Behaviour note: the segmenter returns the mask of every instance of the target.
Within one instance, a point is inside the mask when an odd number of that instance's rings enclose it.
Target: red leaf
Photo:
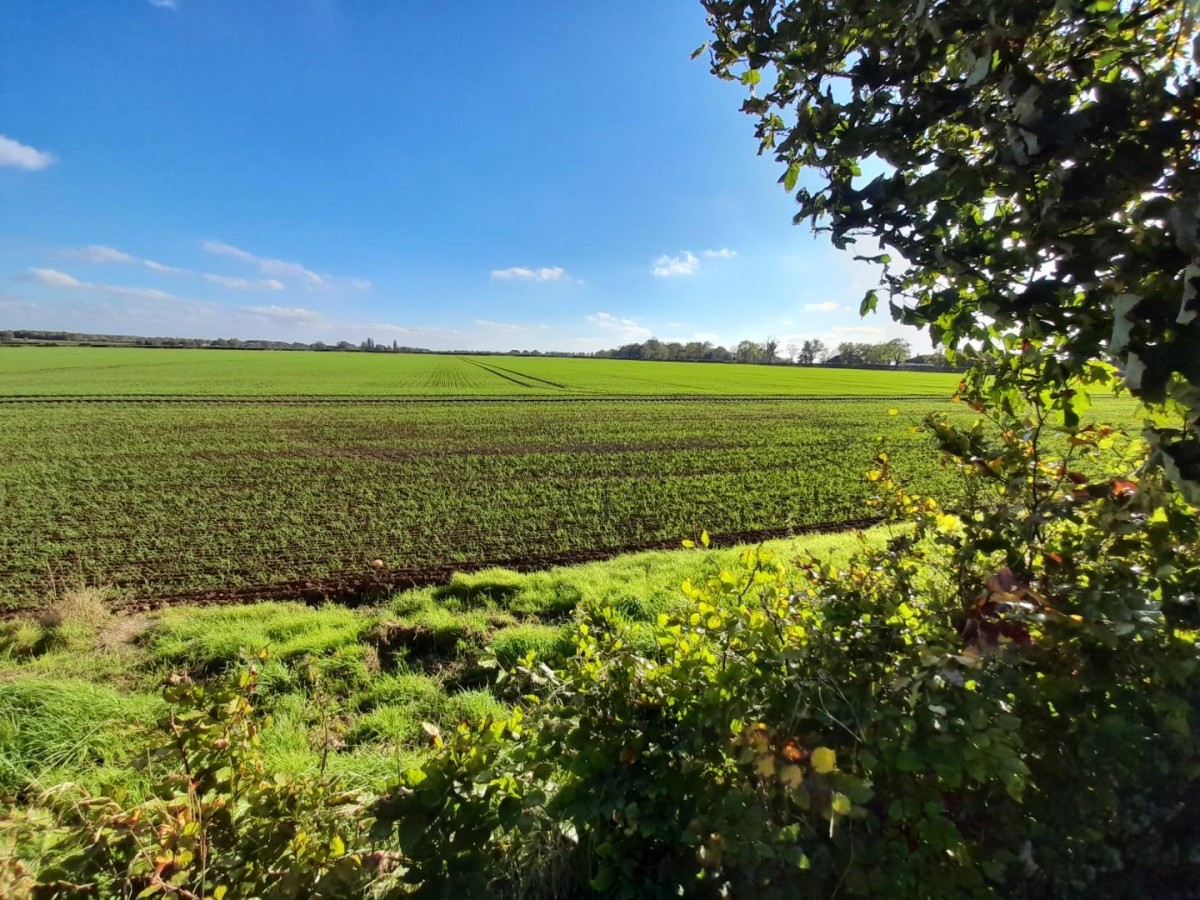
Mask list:
[[[1137,493],[1137,483],[1126,480],[1114,480],[1111,486],[1112,492],[1115,497],[1130,497]]]

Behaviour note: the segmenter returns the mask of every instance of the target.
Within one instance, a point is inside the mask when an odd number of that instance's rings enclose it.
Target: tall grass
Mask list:
[[[29,677],[0,682],[0,790],[15,791],[34,785],[46,785],[65,780],[94,784],[128,765],[139,744],[140,736],[155,724],[164,707],[161,700],[150,694],[123,694],[111,687],[82,680]]]

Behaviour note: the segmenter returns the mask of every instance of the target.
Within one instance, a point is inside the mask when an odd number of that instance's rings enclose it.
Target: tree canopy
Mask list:
[[[1103,359],[1118,365],[1131,391],[1156,408],[1150,432],[1172,477],[1200,497],[1200,243],[1200,126],[1197,69],[1200,45],[1190,4],[1169,0],[704,0],[715,38],[709,45],[714,73],[750,87],[743,110],[756,118],[760,152],[771,152],[784,167],[781,181],[800,203],[796,219],[831,233],[834,243],[880,264],[893,318],[924,328],[946,349],[986,361],[986,374],[972,386],[995,400],[1038,391],[1072,423],[1087,379],[1104,377]],[[877,295],[868,292],[862,311],[875,309]]]

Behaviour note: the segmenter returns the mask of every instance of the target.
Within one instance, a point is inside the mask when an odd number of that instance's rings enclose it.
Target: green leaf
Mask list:
[[[800,166],[794,162],[787,169],[783,177],[783,187],[789,192],[794,191],[798,182],[800,171]]]

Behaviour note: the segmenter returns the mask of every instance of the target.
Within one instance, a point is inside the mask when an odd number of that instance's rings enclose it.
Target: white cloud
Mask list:
[[[38,171],[46,168],[56,161],[54,156],[47,152],[41,151],[0,134],[0,167],[13,167],[28,171]]]
[[[266,279],[262,280],[231,277],[205,273],[203,277],[206,281],[222,286],[231,290],[252,291],[270,290],[275,291],[284,290],[285,284],[275,279]]]
[[[816,311],[829,312],[838,310],[840,308],[838,303],[831,301],[805,304],[803,308],[807,311]]]
[[[228,257],[257,267],[262,274],[279,278],[295,279],[306,285],[310,289],[322,289],[342,287],[349,287],[356,290],[369,290],[372,285],[369,280],[358,278],[336,278],[332,276],[318,273],[297,262],[291,262],[274,258],[260,256],[220,241],[206,240],[202,242],[202,248],[213,254]]]
[[[258,258],[246,251],[228,244],[218,241],[204,240],[202,244],[203,249],[211,253],[231,257],[247,263],[256,263]]]
[[[653,276],[662,277],[687,276],[694,274],[699,269],[700,261],[695,255],[688,251],[684,251],[681,255],[674,257],[663,255],[657,258],[654,262],[652,272]]]
[[[51,269],[35,268],[28,271],[29,276],[33,281],[50,287],[102,294],[124,298],[157,301],[178,301],[183,299],[156,289],[90,283],[79,280],[67,273]]]
[[[571,281],[562,267],[545,267],[534,269],[523,267],[511,267],[506,269],[492,270],[490,274],[492,279],[503,280],[546,281]]]
[[[143,259],[139,261],[145,266],[153,271],[165,274],[171,274],[176,275],[189,274],[188,269],[179,268],[165,265],[149,259]]]
[[[617,317],[605,312],[599,312],[586,316],[586,319],[595,329],[627,342],[642,341],[652,336],[652,330],[641,325],[635,319]]]
[[[29,270],[29,274],[36,282],[50,286],[75,289],[85,287],[84,283],[79,281],[69,274],[51,269],[35,268]]]
[[[176,10],[179,6],[179,0],[148,0],[149,4],[154,7],[158,8]]]
[[[188,270],[165,265],[155,261],[130,254],[115,248],[101,245],[90,245],[85,247],[66,250],[61,254],[69,258],[96,264],[138,264],[158,273],[179,275],[188,274]]]
[[[301,324],[314,324],[326,321],[324,316],[318,312],[302,308],[291,308],[272,305],[271,306],[251,307],[246,308],[246,311],[269,319]]]
[[[126,253],[114,248],[96,245],[92,245],[76,250],[69,251],[69,255],[88,262],[97,263],[129,263],[134,261],[133,257]]]
[[[710,258],[731,259],[737,257],[737,252],[728,248],[722,248],[718,250],[709,249],[702,252],[702,256],[706,258]]]

